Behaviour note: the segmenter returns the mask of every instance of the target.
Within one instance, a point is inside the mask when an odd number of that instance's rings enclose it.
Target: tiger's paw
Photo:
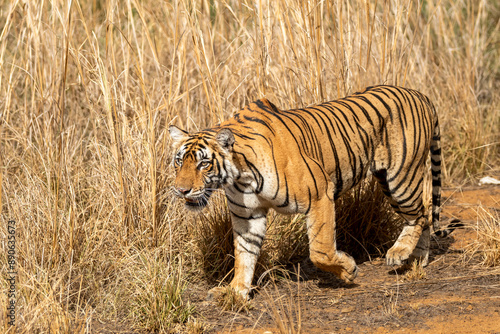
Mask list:
[[[430,229],[425,229],[422,234],[418,242],[408,260],[408,263],[412,263],[416,260],[424,267],[428,265],[429,261],[430,245]]]
[[[340,277],[344,282],[348,284],[352,284],[357,276],[359,271],[358,267],[355,264],[354,267],[350,269],[352,270],[347,270],[345,269],[341,271]]]
[[[389,249],[386,255],[386,264],[392,266],[398,266],[403,264],[405,260],[409,258],[412,253],[412,251],[407,245],[401,244],[396,243],[394,246]]]
[[[422,267],[424,267],[428,266],[429,262],[428,254],[427,256],[415,256],[413,253],[409,258],[407,262],[408,264],[412,264],[415,260],[416,261],[421,264]]]
[[[206,300],[209,301],[217,301],[224,298],[225,296],[232,295],[237,295],[243,299],[247,300],[249,295],[249,289],[240,289],[240,288],[229,285],[230,286],[221,286],[215,287],[209,290],[207,294]]]
[[[229,287],[225,287],[220,286],[212,288],[208,291],[206,299],[208,301],[215,301],[219,299],[224,293],[228,288]]]
[[[407,262],[412,263],[416,260],[424,267],[428,266],[429,260],[429,248],[421,248],[417,247],[420,245],[416,245],[418,246],[414,249]]]

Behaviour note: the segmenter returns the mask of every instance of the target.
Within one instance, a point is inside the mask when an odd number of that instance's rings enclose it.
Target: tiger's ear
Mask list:
[[[226,128],[222,128],[224,129],[219,130],[216,136],[217,141],[221,147],[227,150],[231,149],[235,141],[234,135],[233,134],[230,129]]]
[[[173,125],[171,125],[170,124],[169,129],[170,136],[175,143],[179,142],[187,138],[189,134],[185,131]]]

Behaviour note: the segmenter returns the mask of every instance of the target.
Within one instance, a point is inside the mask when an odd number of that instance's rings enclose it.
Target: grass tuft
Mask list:
[[[384,257],[386,252],[393,244],[400,232],[403,225],[403,221],[401,217],[396,214],[389,204],[376,181],[372,180],[366,180],[336,201],[337,242],[338,248],[346,251],[359,261],[371,260],[371,256],[380,257]]]
[[[405,276],[406,280],[411,281],[417,281],[426,279],[427,275],[423,267],[421,262],[417,260],[415,260],[409,265],[409,269],[405,274]]]
[[[166,262],[154,257],[152,259],[141,254],[137,256],[137,266],[131,270],[132,280],[130,284],[130,294],[131,298],[129,307],[130,315],[134,319],[136,324],[141,328],[151,332],[166,332],[174,327],[178,324],[186,323],[193,315],[195,308],[183,300],[183,293],[185,292],[187,284],[182,273],[182,264],[174,261]]]
[[[399,318],[401,315],[399,312],[398,300],[399,294],[399,290],[394,291],[393,289],[389,289],[384,291],[383,311],[387,316]]]
[[[478,207],[478,218],[476,223],[473,227],[477,235],[477,239],[468,246],[466,250],[466,254],[470,259],[474,256],[479,256],[481,265],[489,267],[495,267],[500,266],[500,216],[498,212],[499,211],[489,210],[481,206]]]
[[[216,301],[218,305],[222,310],[226,311],[239,312],[243,312],[247,313],[254,308],[253,303],[245,298],[237,292],[232,289],[228,286],[221,291],[221,293],[216,296]]]
[[[193,245],[194,266],[198,267],[203,277],[213,283],[224,281],[230,282],[234,265],[234,252],[233,235],[231,221],[225,198],[222,193],[218,192],[212,196],[210,207],[196,216],[196,226],[192,231],[190,235]]]
[[[281,281],[285,282],[284,292],[278,288],[276,281],[277,277],[274,275],[271,281],[263,290],[266,296],[267,301],[266,306],[269,314],[270,314],[275,326],[281,334],[300,334],[302,330],[301,304],[301,294],[299,281],[296,285],[291,280],[287,271],[281,271],[281,274],[287,278]],[[297,281],[300,276],[300,264],[297,271]]]

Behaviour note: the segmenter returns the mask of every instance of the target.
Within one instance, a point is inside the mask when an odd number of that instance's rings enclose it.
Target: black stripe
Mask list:
[[[414,188],[410,195],[404,198],[401,198],[396,202],[400,205],[407,202],[408,201],[412,198],[413,198],[415,194],[419,189],[423,181],[423,178],[420,178],[419,182],[417,184]],[[406,194],[406,191],[405,192]]]
[[[244,119],[251,122],[256,122],[263,125],[270,130],[273,135],[275,135],[275,131],[274,130],[271,126],[261,119],[260,118],[244,116]]]
[[[361,100],[370,106],[377,116],[380,124],[381,125],[385,122],[383,117],[382,116],[379,111],[366,96],[358,96],[354,98],[357,98]],[[374,96],[374,94],[370,94],[369,97]]]
[[[240,243],[238,245],[242,248],[248,253],[253,254],[251,255],[257,256],[259,255],[258,252],[255,252],[250,250],[244,246]],[[259,250],[260,252],[260,249]]]
[[[332,113],[333,118],[334,116],[335,123],[339,129],[340,134],[344,143],[344,146],[347,151],[349,159],[349,163],[351,167],[354,180],[356,178],[357,172],[356,174],[357,168],[357,162],[356,155],[353,151],[350,144],[350,138],[348,134],[347,133],[346,127],[344,126],[345,122],[342,122],[335,113]],[[312,107],[310,108],[319,112],[324,112],[318,108]]]
[[[356,111],[347,103],[343,101],[347,101],[357,106],[359,109],[364,115],[370,124],[373,129],[374,127],[374,125],[372,120],[369,114],[366,109],[353,100],[349,99],[349,97],[347,97],[340,100],[337,100],[338,103],[345,106],[346,108],[354,113],[356,113]]]
[[[282,118],[283,115],[280,116],[278,112],[277,112],[270,114],[272,115],[276,118],[283,124],[290,134],[294,140],[298,148],[300,146],[293,132]],[[316,191],[317,194],[319,194],[317,183],[310,167],[300,149],[299,152],[301,156],[304,163],[308,169],[310,174],[312,177]],[[262,103],[262,101],[255,101],[256,105],[260,108],[264,110],[269,111],[269,108]]]
[[[311,204],[312,200],[311,202],[312,197],[311,192],[309,187],[308,189],[308,194],[309,198],[308,207],[305,213],[303,214],[306,215],[309,213],[311,206]]]
[[[227,201],[236,206],[243,208],[249,208],[245,206],[245,205],[237,203],[228,196],[226,194],[226,197]]]
[[[260,239],[258,240],[256,240],[245,237],[243,234],[235,230],[235,233],[239,236],[246,242],[255,246],[259,248],[262,246],[263,239],[264,238],[260,236],[253,233],[251,233],[252,235]],[[241,246],[241,243],[240,244]]]
[[[402,117],[398,117],[402,131],[402,149],[401,164],[398,169],[394,168],[394,175],[386,181],[389,183],[394,180],[398,176],[402,169],[406,160],[407,150],[407,144],[405,132],[404,130],[406,127],[404,126]],[[393,91],[388,89],[387,92],[389,92],[393,95],[394,99],[398,101],[395,105],[397,109],[397,113],[401,116],[403,113],[401,109],[402,107],[402,103],[398,95],[393,92]],[[400,90],[396,89],[396,91],[397,91],[401,94]],[[404,94],[402,94],[402,95],[404,99]],[[387,145],[388,148],[391,145]]]
[[[416,209],[410,210],[405,209],[403,210],[398,210],[396,207],[396,211],[400,211],[402,213],[406,215],[415,215],[419,213],[422,209],[421,205],[420,205],[415,208]]]
[[[258,170],[246,157],[243,153],[235,151],[232,151],[236,154],[237,154],[241,155],[252,173],[253,177],[257,184],[257,188],[255,189],[254,193],[258,194],[262,191],[264,183],[264,178],[260,172]],[[242,192],[244,192],[239,189],[237,187],[238,191]],[[236,183],[235,186],[236,188]]]
[[[261,215],[255,216],[251,215],[248,217],[241,216],[234,213],[235,212],[230,211],[231,214],[240,219],[247,220],[252,220],[261,219],[266,217],[266,215]]]
[[[440,148],[436,148],[432,146],[431,145],[430,151],[432,155],[441,155],[441,148],[439,147]]]
[[[286,193],[285,200],[283,204],[277,205],[277,207],[287,207],[289,204],[289,193],[287,181],[286,174],[285,176],[285,185]]]
[[[441,170],[440,169],[435,171],[433,170],[431,170],[431,173],[433,177],[440,177],[441,173]]]
[[[395,187],[391,186],[390,187],[391,193],[395,194],[399,189],[402,186],[406,184],[409,186],[413,184],[417,175],[417,173],[421,164],[420,160],[417,165],[413,167],[413,172],[411,178],[410,177],[409,181],[407,177],[402,178],[399,182]],[[389,184],[393,183],[391,181],[395,177],[392,177],[391,180],[388,180]],[[421,179],[418,184],[422,183],[422,177]],[[425,156],[421,158],[426,158]]]
[[[239,192],[245,194],[254,194],[254,191],[253,190],[247,191],[243,190],[239,187],[238,187],[237,183],[233,183],[233,187]]]
[[[389,117],[392,123],[393,119],[393,116],[391,107],[388,104],[383,97],[379,96],[380,95],[375,94],[375,90],[371,95],[381,102],[384,106],[388,112]],[[381,92],[387,97],[388,97],[382,90]]]
[[[336,177],[336,184],[334,197],[338,196],[341,191],[343,187],[342,170],[339,168],[340,164],[340,160],[336,149],[335,144],[332,138],[330,129],[331,129],[335,136],[336,134],[335,128],[332,122],[332,119],[325,114],[323,114],[330,125],[330,128],[329,128],[324,118],[319,115],[324,127],[325,127],[328,138],[332,152],[334,156],[336,169],[335,171]]]
[[[271,148],[272,158],[274,166],[274,170],[276,175],[277,184],[276,187],[276,191],[273,197],[273,200],[276,199],[279,193],[280,189],[280,175],[276,164],[276,160],[274,152],[274,147],[271,143]],[[286,174],[285,177],[286,179]]]
[[[441,179],[436,179],[438,180],[432,180],[432,187],[441,187]]]
[[[441,166],[441,160],[434,160],[431,156],[431,163],[435,166]]]

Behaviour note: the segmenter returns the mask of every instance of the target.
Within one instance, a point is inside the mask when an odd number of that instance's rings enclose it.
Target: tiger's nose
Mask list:
[[[185,196],[186,195],[192,190],[190,189],[183,188],[181,187],[177,187],[177,191],[181,194]]]

